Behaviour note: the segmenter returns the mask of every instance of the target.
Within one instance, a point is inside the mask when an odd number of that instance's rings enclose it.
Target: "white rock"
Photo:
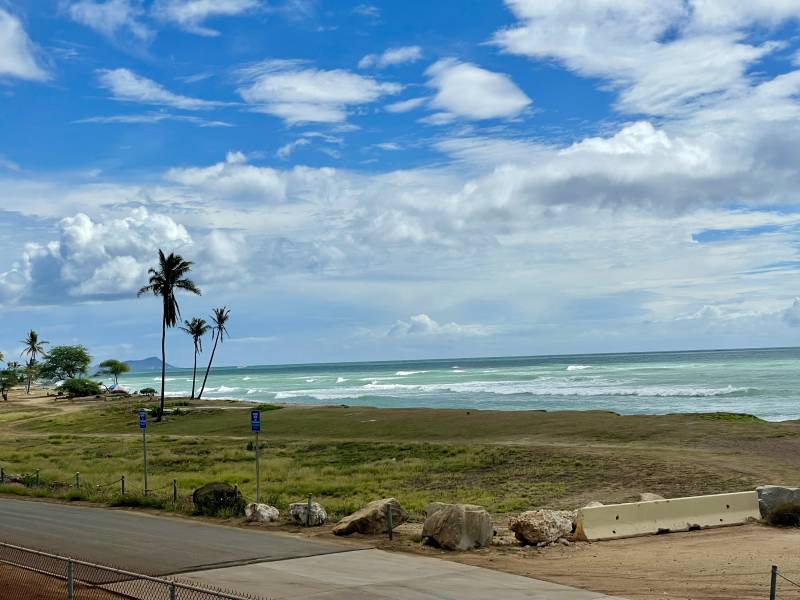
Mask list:
[[[307,501],[289,504],[289,513],[291,518],[294,523],[303,526],[317,526],[324,525],[327,520],[327,514],[324,508],[318,502],[312,502],[310,514],[309,514]]]
[[[640,501],[643,502],[650,501],[665,500],[665,497],[652,493],[646,492],[644,493],[640,493]]]
[[[514,532],[518,540],[527,544],[545,545],[556,542],[560,538],[568,537],[574,530],[575,511],[536,510],[534,511],[527,511],[513,517],[509,521],[509,529]]]
[[[280,516],[280,513],[278,509],[270,505],[259,503],[250,503],[245,508],[245,515],[248,522],[267,523],[278,521]]]

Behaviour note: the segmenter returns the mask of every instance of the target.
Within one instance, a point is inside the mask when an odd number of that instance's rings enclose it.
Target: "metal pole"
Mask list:
[[[259,437],[259,433],[257,430],[255,434],[256,440],[256,502],[260,504],[260,456]]]
[[[71,559],[67,563],[67,596],[68,600],[74,600],[74,592],[73,569],[73,563]]]
[[[177,480],[173,480],[173,504],[176,504],[177,502],[178,493]]]
[[[142,429],[143,437],[143,445],[144,467],[144,495],[146,496],[148,493],[148,484],[147,461],[147,452],[146,433],[146,429]]]
[[[394,540],[393,539],[393,529],[392,508],[392,504],[388,504],[387,519],[388,536],[390,541]]]
[[[121,477],[120,483],[121,481],[121,495],[125,496],[125,477],[123,474]]]
[[[772,565],[771,572],[770,598],[770,600],[776,600],[777,582],[777,578],[778,568],[776,565]]]
[[[310,525],[312,506],[312,495],[309,494],[308,497],[307,504],[306,525],[308,528]]]

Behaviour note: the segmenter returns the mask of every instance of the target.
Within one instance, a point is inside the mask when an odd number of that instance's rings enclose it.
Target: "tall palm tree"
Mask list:
[[[198,397],[200,399],[204,390],[218,343],[222,341],[224,336],[228,334],[225,323],[229,320],[230,310],[223,307],[213,309],[212,321],[214,334],[214,344],[208,365],[205,374],[204,379]]]
[[[29,394],[35,367],[37,356],[46,354],[44,347],[50,343],[46,341],[40,340],[38,334],[35,330],[30,330],[25,339],[21,341],[23,348],[22,355],[29,355],[28,365],[26,366],[27,372],[27,383],[26,390]]]
[[[166,343],[166,329],[175,326],[180,315],[180,310],[175,295],[175,290],[183,290],[200,296],[201,292],[194,282],[185,276],[191,271],[193,263],[185,260],[180,256],[172,253],[168,256],[159,248],[159,263],[158,268],[150,268],[148,272],[150,276],[148,284],[142,287],[138,292],[138,296],[148,293],[161,297],[163,305],[162,320],[161,353],[162,358],[160,407],[156,422],[160,422],[163,418],[165,393]]]
[[[179,328],[193,338],[194,348],[193,384],[192,387],[191,398],[194,399],[195,395],[195,389],[197,362],[197,355],[202,352],[202,338],[212,329],[203,318],[194,317],[189,321],[184,320],[184,325]]]

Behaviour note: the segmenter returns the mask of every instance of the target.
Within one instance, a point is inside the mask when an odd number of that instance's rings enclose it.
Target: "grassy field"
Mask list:
[[[268,502],[282,508],[311,494],[339,517],[378,497],[395,496],[418,517],[428,501],[479,503],[497,515],[539,507],[575,508],[592,499],[608,502],[632,499],[645,490],[670,497],[747,489],[762,483],[796,483],[800,476],[800,423],[767,423],[750,416],[721,414],[626,417],[600,412],[552,413],[334,407],[289,407],[266,411],[262,418],[262,493]],[[80,490],[0,487],[0,491],[116,502],[117,484],[97,489],[126,475],[130,504],[141,503],[142,455],[135,400],[67,402],[16,395],[12,402],[0,404],[0,464],[6,472],[32,474],[37,467],[44,482],[71,482],[78,471],[84,484]],[[170,508],[171,482],[176,479],[182,496],[206,482],[221,480],[239,484],[246,496],[255,495],[253,435],[249,433],[248,407],[234,402],[204,402],[183,407],[148,429],[150,489],[161,488],[148,502]]]

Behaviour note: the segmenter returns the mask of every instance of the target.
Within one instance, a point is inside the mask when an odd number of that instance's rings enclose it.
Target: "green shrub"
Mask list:
[[[800,503],[794,502],[787,502],[775,508],[767,518],[767,522],[772,526],[787,527],[800,527]]]
[[[102,391],[99,383],[88,379],[78,379],[72,378],[65,381],[58,387],[57,392],[64,394],[71,398],[76,397],[83,397],[100,395]]]
[[[157,392],[154,388],[150,387],[147,387],[140,390],[139,389],[139,394],[148,396],[153,397]]]

